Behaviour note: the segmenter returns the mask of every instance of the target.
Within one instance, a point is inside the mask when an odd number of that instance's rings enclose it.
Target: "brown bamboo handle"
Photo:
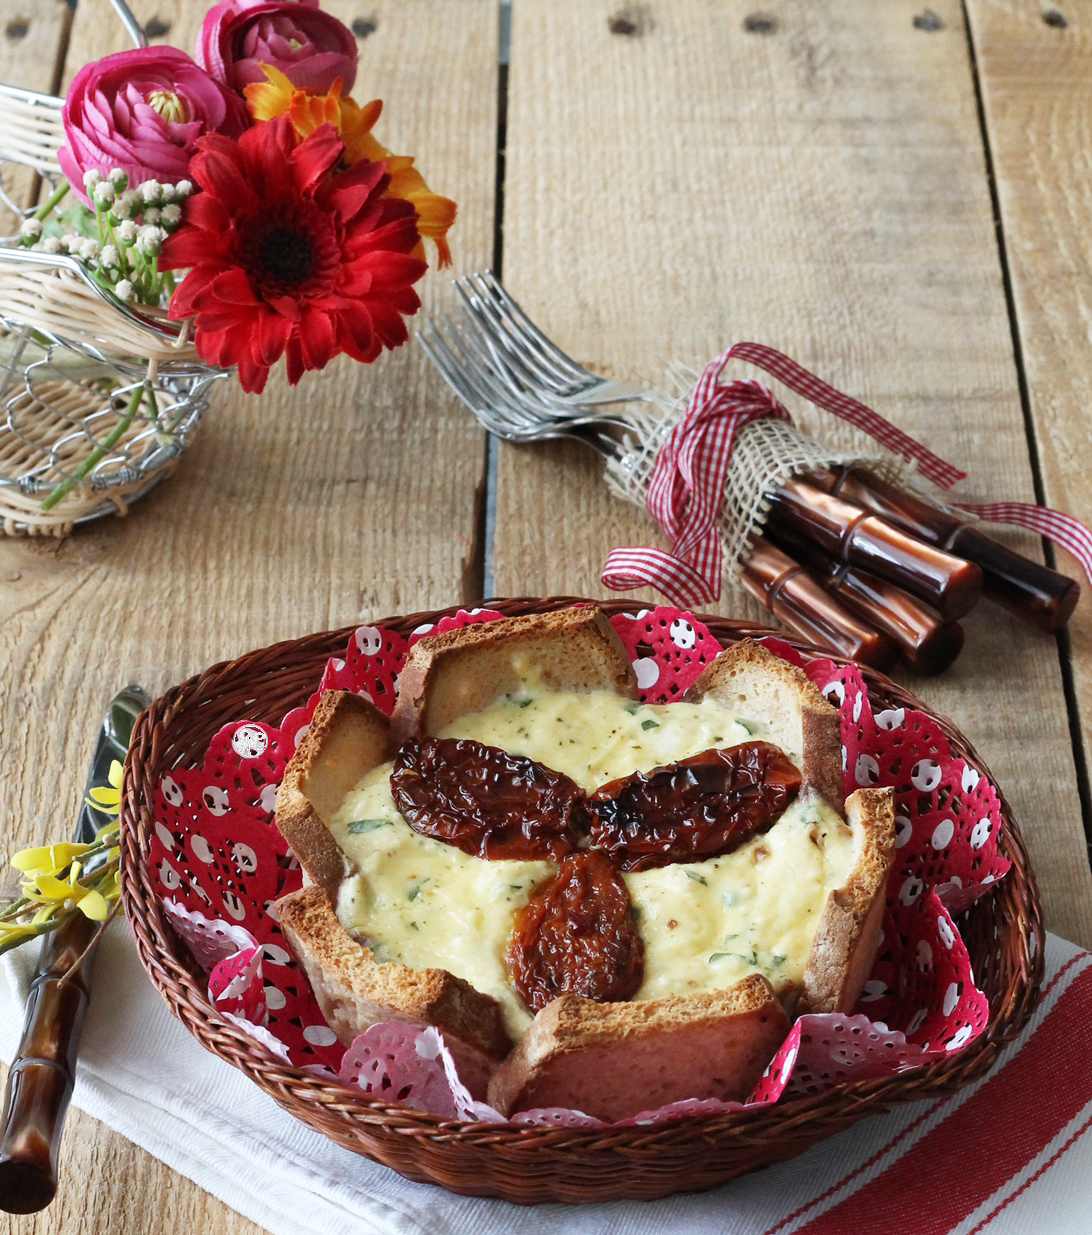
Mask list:
[[[1033,627],[1047,633],[1056,633],[1065,627],[1080,597],[1080,584],[1061,573],[1016,553],[962,520],[886,482],[863,469],[835,468],[809,474],[809,480],[823,490],[873,512],[915,537],[979,565],[984,577],[984,595]]]
[[[859,566],[911,593],[938,611],[945,621],[955,620],[969,612],[982,592],[983,579],[980,567],[907,535],[881,518],[794,477],[771,497],[770,528],[804,536],[837,560]]]
[[[98,925],[78,913],[44,939],[38,972],[28,1001],[21,1043],[8,1075],[0,1134],[0,1210],[21,1215],[45,1209],[56,1193],[58,1153],[64,1120],[73,1088],[75,1065],[83,1019],[89,999],[88,974],[93,958],[87,957],[62,985],[62,978],[79,963]]]

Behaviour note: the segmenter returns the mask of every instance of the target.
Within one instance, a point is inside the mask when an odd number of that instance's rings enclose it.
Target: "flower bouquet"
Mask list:
[[[342,352],[364,363],[407,341],[406,319],[421,306],[414,286],[427,270],[426,238],[440,266],[451,261],[445,236],[455,217],[455,203],[432,192],[410,157],[392,154],[373,134],[383,103],[358,104],[349,97],[358,67],[355,37],[313,0],[225,0],[206,13],[194,58],[175,48],[142,46],[89,63],[76,75],[64,101],[0,86],[0,159],[33,166],[49,185],[41,205],[24,211],[19,233],[0,246],[0,388],[7,419],[0,427],[0,527],[7,532],[66,532],[74,522],[125,507],[170,469],[204,408],[212,382],[234,372],[244,390],[259,394],[283,357],[290,385]],[[140,30],[121,0],[110,0],[131,33]]]

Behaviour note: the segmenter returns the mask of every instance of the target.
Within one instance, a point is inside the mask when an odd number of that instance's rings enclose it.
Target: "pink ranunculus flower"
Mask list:
[[[172,47],[157,46],[109,55],[80,69],[68,90],[62,113],[67,145],[58,152],[58,161],[77,198],[90,205],[83,183],[84,172],[95,169],[105,178],[114,167],[127,173],[130,187],[151,179],[170,184],[186,178],[197,139],[208,132],[236,138],[250,123],[242,100],[196,65],[188,55]]]
[[[208,10],[198,35],[196,59],[216,80],[239,92],[247,84],[266,80],[259,66],[268,64],[283,73],[297,88],[325,95],[339,78],[345,95],[350,93],[355,79],[358,53],[354,35],[343,23],[318,8],[318,0],[227,0]]]

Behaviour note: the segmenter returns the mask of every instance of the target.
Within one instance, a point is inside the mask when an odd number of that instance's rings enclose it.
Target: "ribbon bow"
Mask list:
[[[600,581],[615,592],[645,586],[655,587],[681,608],[716,601],[721,593],[722,549],[716,520],[723,497],[726,476],[737,432],[754,420],[771,416],[793,423],[787,411],[768,389],[749,379],[720,384],[719,376],[730,359],[745,359],[775,377],[799,395],[862,430],[897,455],[916,463],[920,472],[944,491],[966,476],[862,403],[840,392],[780,352],[760,344],[745,342],[731,346],[706,367],[693,390],[686,411],[657,454],[646,500],[649,512],[671,541],[670,553],[649,547],[617,548],[608,555]],[[1077,557],[1087,577],[1092,578],[1092,533],[1074,517],[1030,503],[1007,502],[982,505],[956,504],[984,520],[1024,527],[1051,538]]]

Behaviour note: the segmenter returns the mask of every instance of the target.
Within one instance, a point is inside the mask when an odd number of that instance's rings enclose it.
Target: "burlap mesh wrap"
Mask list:
[[[818,440],[785,421],[771,417],[751,422],[738,432],[725,480],[724,499],[717,522],[723,547],[724,569],[731,584],[739,583],[739,565],[747,559],[750,539],[763,531],[770,504],[769,497],[790,477],[823,467],[864,464],[883,479],[904,487],[917,488],[914,469],[877,448],[861,449],[859,433],[841,434],[850,443],[841,449]],[[644,507],[657,453],[685,412],[690,398],[689,392],[651,404],[655,411],[632,405],[625,412],[634,429],[607,464],[606,479],[611,492]],[[837,439],[838,430],[824,424],[825,435]]]

